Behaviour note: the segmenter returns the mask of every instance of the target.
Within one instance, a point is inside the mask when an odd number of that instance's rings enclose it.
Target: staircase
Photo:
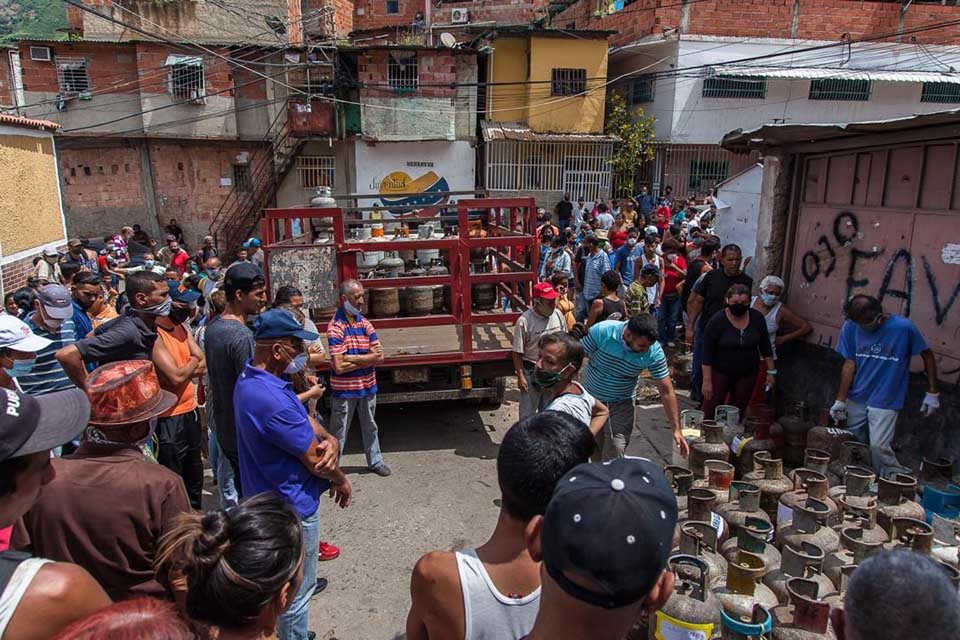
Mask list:
[[[210,224],[210,232],[225,258],[233,255],[243,241],[255,234],[263,209],[273,206],[275,197],[280,184],[292,167],[298,154],[305,143],[305,139],[292,136],[288,123],[288,112],[285,104],[272,122],[260,144],[250,155],[246,185],[234,184],[232,188]]]

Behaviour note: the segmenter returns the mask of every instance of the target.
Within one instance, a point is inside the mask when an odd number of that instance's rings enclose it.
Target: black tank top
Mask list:
[[[613,301],[607,298],[603,298],[602,301],[603,305],[603,309],[597,322],[608,320],[616,320],[621,321],[626,319],[626,306],[624,300]]]

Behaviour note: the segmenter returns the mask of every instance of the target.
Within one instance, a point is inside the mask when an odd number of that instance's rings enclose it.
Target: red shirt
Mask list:
[[[671,213],[670,207],[666,206],[662,206],[657,209],[655,217],[655,226],[661,230],[665,230],[669,228]]]
[[[614,249],[618,248],[626,243],[628,237],[628,233],[625,229],[618,231],[610,231],[608,238],[611,244]]]
[[[169,266],[176,269],[181,276],[183,276],[186,269],[186,265],[190,258],[188,253],[181,249],[179,252],[171,257]]]
[[[669,294],[676,293],[680,283],[684,281],[685,277],[676,270],[674,266],[686,271],[687,265],[685,258],[677,254],[672,264],[664,258],[664,295]]]

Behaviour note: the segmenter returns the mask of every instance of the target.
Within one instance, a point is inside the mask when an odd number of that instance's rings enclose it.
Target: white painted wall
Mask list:
[[[760,198],[763,176],[763,167],[759,163],[717,185],[717,199],[727,207],[720,208],[719,203],[715,232],[722,244],[735,243],[742,247],[744,257],[755,256]]]

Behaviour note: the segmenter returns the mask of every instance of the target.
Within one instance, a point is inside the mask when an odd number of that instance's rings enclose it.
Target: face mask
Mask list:
[[[176,325],[182,324],[190,318],[192,314],[192,310],[188,308],[178,307],[173,307],[171,306],[168,316],[171,322]]]
[[[36,360],[34,357],[30,359],[22,360],[12,360],[12,367],[8,368],[4,366],[4,371],[12,378],[29,374],[31,372]]]
[[[535,386],[542,389],[549,389],[559,384],[563,377],[563,371],[565,371],[567,367],[565,367],[561,370],[556,372],[546,371],[538,367],[535,367],[532,378],[532,381]]]
[[[635,238],[629,238],[627,242],[630,247],[632,247],[636,245],[637,243],[637,239]]]
[[[287,366],[284,371],[285,374],[295,374],[301,371],[306,367],[308,358],[307,353],[299,353]]]
[[[155,265],[155,261],[153,260],[145,260],[144,263],[144,267],[147,269],[152,269]]]
[[[51,264],[55,264],[58,262],[59,258],[55,256],[51,257],[52,256],[45,256],[44,258],[47,263]]]
[[[59,331],[64,321],[60,319],[46,318],[43,322],[47,329],[53,332]]]
[[[168,297],[162,303],[148,307],[134,309],[137,313],[162,317],[166,317],[169,316],[172,306],[172,299]]]
[[[766,306],[772,306],[778,302],[780,296],[776,295],[767,293],[761,293],[761,299]]]
[[[350,314],[354,316],[359,316],[361,313],[360,309],[356,308],[351,302],[344,300],[344,309]]]
[[[742,303],[735,303],[728,305],[728,308],[732,314],[736,317],[741,317],[745,315],[749,310],[749,305]]]
[[[208,269],[206,272],[208,277],[215,280],[219,278],[221,273],[221,269]]]

